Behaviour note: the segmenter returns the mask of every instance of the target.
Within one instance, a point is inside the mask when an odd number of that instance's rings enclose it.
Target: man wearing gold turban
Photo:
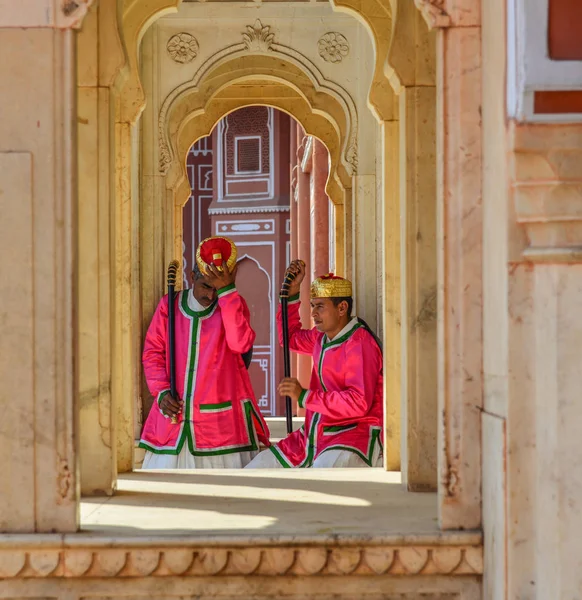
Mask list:
[[[382,466],[383,391],[382,352],[378,341],[365,322],[352,315],[352,286],[350,281],[331,274],[317,278],[311,285],[311,314],[315,325],[314,329],[302,329],[299,314],[299,287],[306,274],[303,261],[293,261],[287,271],[296,275],[289,291],[289,348],[297,353],[312,355],[314,365],[308,390],[303,388],[296,378],[283,378],[278,389],[280,396],[289,396],[306,410],[305,425],[260,454],[245,468],[312,467],[317,468]],[[278,314],[279,336],[282,344],[281,308]]]
[[[168,295],[162,297],[146,335],[143,356],[144,371],[150,391],[158,400],[149,413],[139,445],[146,450],[143,469],[176,468],[242,468],[258,453],[259,443],[269,446],[269,430],[258,408],[243,357],[252,348],[255,338],[247,305],[236,289],[236,245],[226,238],[212,237],[200,243],[193,272],[193,288],[176,293],[174,301],[175,311],[174,343],[176,366],[176,399],[170,395],[168,336]]]

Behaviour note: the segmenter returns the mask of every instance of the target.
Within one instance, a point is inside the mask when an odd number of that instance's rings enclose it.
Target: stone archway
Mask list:
[[[175,158],[169,163],[162,163],[162,170],[166,172],[166,187],[172,196],[171,202],[166,205],[174,211],[173,246],[169,251],[174,252],[181,247],[181,225],[180,210],[190,194],[185,169],[186,155],[193,142],[209,134],[217,122],[227,114],[243,106],[266,105],[284,111],[300,122],[307,134],[315,136],[327,146],[330,156],[330,174],[327,184],[327,193],[334,204],[341,208],[336,224],[336,263],[343,273],[346,263],[346,254],[349,250],[345,241],[345,228],[349,227],[350,215],[344,211],[350,200],[352,181],[357,165],[357,150],[354,143],[348,147],[346,142],[352,134],[350,130],[357,126],[343,110],[340,104],[327,94],[314,92],[309,86],[309,82],[296,70],[287,75],[291,83],[280,75],[292,66],[276,61],[281,70],[273,71],[271,57],[253,57],[260,59],[255,67],[248,67],[246,59],[242,57],[228,62],[209,72],[207,79],[197,87],[187,88],[171,105],[168,111],[162,113],[165,118],[159,129],[168,132],[169,145]],[[350,156],[352,162],[347,164],[340,154],[344,147],[343,157]]]
[[[458,64],[442,62],[453,55],[451,48],[464,49],[463,58],[469,63],[469,56],[478,61],[479,11],[469,2],[467,11],[448,0],[415,0],[430,24],[438,29],[437,59],[444,65],[436,86],[439,133],[436,152],[439,171],[447,175],[435,183],[443,216],[440,227],[441,263],[448,269],[440,274],[439,319],[441,330],[439,349],[444,357],[439,367],[441,397],[440,430],[445,432],[440,441],[441,488],[444,526],[449,527],[479,523],[480,453],[469,441],[479,426],[473,407],[482,405],[478,357],[473,356],[465,368],[470,374],[464,385],[455,385],[457,357],[466,357],[469,341],[481,340],[480,285],[467,286],[468,274],[480,273],[480,243],[474,244],[463,253],[454,254],[460,239],[481,240],[473,234],[480,221],[480,180],[476,175],[479,156],[475,150],[470,157],[459,152],[456,140],[463,139],[474,149],[480,137],[479,101],[479,67],[462,70]],[[384,304],[378,320],[385,322],[384,335],[393,359],[386,362],[387,379],[394,384],[386,398],[402,398],[399,355],[402,333],[410,323],[402,323],[400,276],[403,264],[400,250],[409,240],[411,231],[397,229],[393,223],[408,222],[399,218],[410,197],[401,193],[411,146],[406,143],[414,139],[414,120],[398,121],[407,105],[403,98],[413,99],[408,87],[424,88],[417,80],[406,78],[407,67],[419,65],[424,47],[412,42],[409,28],[417,9],[410,0],[335,1],[333,8],[349,12],[365,25],[374,45],[374,69],[368,100],[381,126],[381,151],[377,162],[382,172],[383,221],[375,233],[384,239],[381,247],[383,280],[376,293],[377,278],[374,272],[372,302],[382,296]],[[135,292],[140,279],[136,261],[139,257],[139,245],[134,238],[140,210],[137,178],[138,138],[136,124],[145,104],[138,57],[139,46],[147,27],[162,15],[177,9],[179,0],[158,0],[145,3],[138,0],[128,0],[121,11],[120,20],[126,63],[115,78],[105,84],[111,87],[116,122],[106,143],[117,158],[111,174],[116,194],[111,208],[116,226],[114,236],[114,300],[112,393],[116,399],[135,398],[139,387],[138,348],[141,308]],[[361,248],[377,220],[354,208],[344,203],[346,215],[355,216],[351,226],[345,226],[346,247]],[[118,465],[121,471],[130,468],[132,435],[118,431]],[[274,84],[267,73],[240,72],[241,85],[246,77],[263,86]],[[355,197],[377,192],[371,180],[352,183]],[[118,401],[118,422],[130,423],[133,415]],[[457,306],[456,315],[462,315],[463,328],[444,309],[448,306]],[[169,235],[163,252],[171,253],[175,240]],[[462,106],[463,126],[451,108]],[[454,255],[470,260],[471,269],[463,268],[461,258],[449,258]],[[228,97],[217,97],[228,112]],[[308,97],[304,100],[317,112],[316,104]],[[346,157],[341,141],[338,145],[340,157]],[[395,427],[393,441],[398,441],[399,431]],[[165,195],[165,182],[157,190]],[[261,59],[270,53],[258,50]],[[458,236],[444,235],[445,231],[455,232]],[[176,141],[183,132],[175,130]],[[468,87],[474,92],[466,97]],[[396,104],[395,93],[401,95]]]

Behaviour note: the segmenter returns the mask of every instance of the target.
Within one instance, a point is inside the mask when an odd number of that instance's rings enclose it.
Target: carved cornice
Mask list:
[[[287,212],[291,211],[289,206],[262,206],[260,207],[242,207],[220,208],[208,208],[208,215],[220,215],[243,214],[275,213]]]
[[[257,546],[249,542],[247,547],[198,546],[184,542],[163,542],[158,545],[144,537],[139,544],[123,546],[120,539],[103,544],[93,543],[56,544],[38,543],[36,548],[24,548],[17,542],[10,549],[3,543],[0,552],[0,578],[91,578],[138,577],[263,576],[358,575],[363,576],[386,575],[416,576],[431,575],[481,575],[483,571],[483,553],[480,545],[371,545],[367,546],[327,544],[298,546],[289,545]]]
[[[451,24],[450,16],[444,11],[444,0],[414,0],[416,6],[420,11],[429,28],[429,29],[448,28]]]

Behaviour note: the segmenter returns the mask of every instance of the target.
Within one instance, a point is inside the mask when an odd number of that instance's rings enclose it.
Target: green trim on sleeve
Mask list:
[[[307,390],[303,389],[299,396],[298,400],[298,404],[299,408],[305,408],[305,401],[308,395],[309,391],[310,390]]]
[[[225,295],[234,291],[236,291],[236,289],[235,282],[217,290],[217,296],[220,297]]]
[[[165,395],[170,393],[170,389],[166,389],[159,392],[157,398],[157,403],[158,407],[160,407],[160,403],[162,399]]]
[[[288,304],[292,304],[297,303],[300,301],[300,294],[298,294],[288,297]],[[281,302],[281,297],[279,297],[279,302]]]

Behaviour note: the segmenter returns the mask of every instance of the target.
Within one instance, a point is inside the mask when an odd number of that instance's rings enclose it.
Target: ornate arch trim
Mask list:
[[[160,158],[159,169],[161,173],[166,174],[174,157],[171,142],[171,133],[168,127],[170,119],[169,115],[173,108],[185,97],[200,90],[205,80],[212,76],[213,72],[228,63],[250,57],[259,56],[271,57],[278,60],[283,60],[299,69],[308,79],[314,92],[328,95],[340,105],[345,115],[346,130],[341,159],[350,175],[357,175],[358,157],[357,139],[358,127],[358,117],[355,103],[349,93],[338,84],[325,78],[319,69],[306,57],[292,48],[269,41],[260,42],[255,40],[254,44],[248,41],[249,34],[244,34],[242,42],[225,48],[207,60],[198,70],[192,79],[175,88],[165,99],[160,112],[158,123],[158,131],[160,147]],[[263,27],[257,19],[253,31],[263,31],[263,38],[269,39],[268,27]],[[267,69],[254,69],[254,77],[269,77]],[[299,87],[295,87],[307,100],[308,94]],[[289,80],[288,85],[294,85]]]

